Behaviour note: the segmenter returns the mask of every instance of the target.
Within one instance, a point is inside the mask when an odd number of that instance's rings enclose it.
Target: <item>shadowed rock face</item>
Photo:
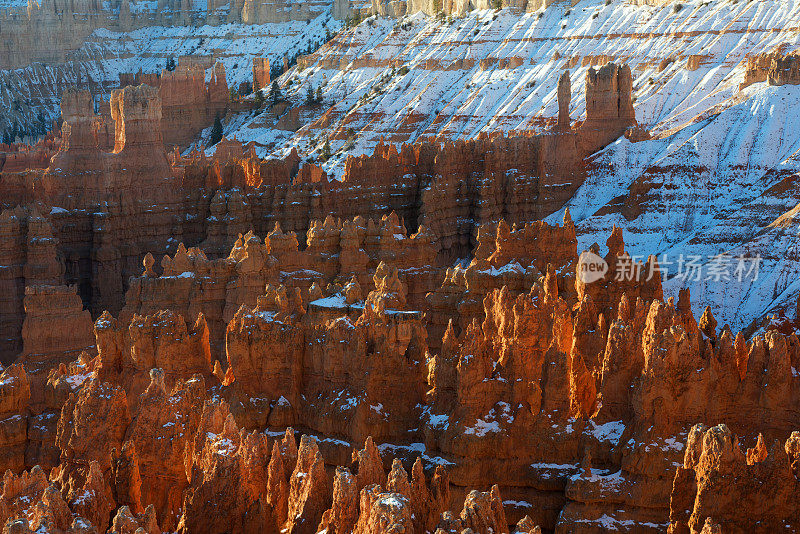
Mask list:
[[[229,92],[224,65],[219,62],[214,64],[209,82],[205,82],[206,70],[202,65],[185,62],[173,71],[164,70],[158,75],[144,74],[140,71],[136,74],[120,73],[120,87],[144,84],[157,88],[160,100],[159,127],[164,145],[168,148],[175,146],[186,148],[196,139],[201,130],[213,124],[216,116],[224,117],[229,103]],[[112,92],[111,116],[117,125],[120,121],[114,115],[114,97]],[[267,78],[269,70],[267,63]]]
[[[82,206],[108,201],[122,194],[129,195],[134,202],[150,201],[169,202],[170,194],[169,184],[173,173],[163,148],[161,127],[162,109],[158,89],[145,85],[127,87],[112,92],[110,107],[111,116],[115,124],[114,145],[111,153],[102,151],[95,136],[95,127],[98,117],[94,113],[92,101],[88,91],[70,91],[62,103],[62,116],[64,120],[62,131],[62,143],[43,179],[49,205],[70,204],[73,197]]]

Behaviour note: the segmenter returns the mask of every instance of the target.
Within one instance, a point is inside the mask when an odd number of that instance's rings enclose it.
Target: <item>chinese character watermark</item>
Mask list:
[[[747,281],[754,282],[758,280],[761,261],[760,255],[749,257],[742,255],[736,257],[726,254],[710,255],[706,257],[699,255],[686,255],[682,254],[671,256],[664,254],[655,258],[655,263],[647,262],[642,256],[629,256],[625,254],[617,257],[614,263],[612,272],[607,260],[590,251],[584,251],[579,257],[577,272],[578,279],[586,285],[608,277],[618,282],[649,282],[657,271],[663,280],[674,276],[686,282],[708,282],[723,283],[733,281],[743,282]]]

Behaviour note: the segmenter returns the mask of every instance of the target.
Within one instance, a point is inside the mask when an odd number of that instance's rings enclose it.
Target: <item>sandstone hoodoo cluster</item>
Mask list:
[[[402,145],[381,142],[370,155],[348,157],[340,180],[290,150],[283,159],[259,159],[255,145],[223,138],[213,156],[189,147],[203,129],[230,106],[225,70],[220,62],[209,70],[186,61],[173,72],[121,75],[122,85],[97,112],[90,91],[64,91],[61,127],[34,146],[0,145],[0,468],[5,472],[0,500],[0,522],[7,533],[224,534],[464,534],[601,532],[688,533],[800,531],[800,374],[800,341],[788,322],[769,321],[751,337],[718,323],[710,307],[697,319],[689,290],[667,299],[658,258],[631,256],[621,229],[614,226],[590,252],[608,268],[593,281],[582,277],[578,236],[567,204],[602,160],[592,155],[618,139],[634,153],[650,137],[634,116],[632,70],[622,63],[589,68],[585,80],[585,121],[571,121],[572,83],[567,70],[557,80],[558,116],[536,135],[482,135],[465,142],[433,137]],[[750,63],[748,83],[795,84],[795,56],[777,53]],[[208,17],[219,11],[241,19],[282,16],[281,5],[244,3],[208,6]],[[191,3],[166,3],[161,18],[193,19]],[[269,61],[262,57],[251,64],[258,87],[270,85]],[[371,9],[398,10],[404,6],[375,2]],[[102,8],[90,5],[88,27]],[[124,1],[118,16],[135,18]],[[541,220],[558,213],[558,224]]]
[[[50,531],[309,532],[524,532],[587,529],[698,532],[707,527],[746,528],[752,521],[735,503],[758,498],[764,486],[775,492],[775,504],[758,517],[772,528],[799,528],[793,498],[798,380],[793,371],[800,362],[797,336],[770,331],[749,341],[717,325],[710,310],[695,320],[685,291],[678,302],[664,301],[655,258],[639,268],[657,274],[637,285],[624,280],[615,266],[595,286],[582,284],[574,275],[578,259],[574,227],[568,216],[563,225],[481,226],[473,258],[467,265],[436,269],[430,232],[422,229],[410,238],[395,214],[378,221],[357,219],[311,224],[306,249],[299,251],[296,236],[277,227],[263,240],[251,233],[239,237],[227,256],[210,260],[201,249],[183,247],[160,263],[148,254],[117,319],[106,311],[94,323],[94,344],[77,357],[51,346],[62,363],[11,364],[2,375],[4,465],[10,470],[0,500],[7,528]],[[607,241],[609,259],[627,254],[617,229]]]

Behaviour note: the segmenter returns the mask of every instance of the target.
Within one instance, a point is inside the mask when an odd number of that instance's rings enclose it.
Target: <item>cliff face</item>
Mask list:
[[[202,65],[190,64],[181,65],[173,71],[162,70],[160,76],[144,75],[140,72],[134,75],[120,73],[120,86],[147,84],[157,88],[161,102],[160,129],[164,144],[169,148],[176,146],[184,149],[193,142],[201,131],[213,124],[215,117],[224,118],[228,106],[229,92],[224,65],[218,62],[213,67],[210,82],[205,82],[205,70]]]
[[[165,200],[169,197],[167,183],[173,174],[163,148],[163,138],[160,123],[162,117],[161,102],[157,89],[146,85],[130,86],[112,92],[110,113],[115,125],[114,145],[110,153],[102,151],[95,133],[96,120],[89,91],[70,91],[62,103],[62,116],[64,120],[61,145],[42,179],[46,190],[46,200],[51,204],[71,205],[68,197],[73,197],[83,204],[96,203],[104,199],[112,199],[120,192],[137,190],[136,197],[141,200],[156,199]]]
[[[59,0],[46,0],[41,3],[28,6],[12,6],[0,12],[0,29],[4,35],[0,69],[14,69],[36,62],[51,64],[63,63],[97,28],[125,32],[145,27],[162,26],[219,25],[235,22],[250,24],[281,23],[312,20],[322,12],[331,9],[332,3],[324,0],[317,0],[305,3],[301,9],[289,9],[291,5],[281,1],[257,4],[243,0],[238,0],[229,5],[218,5],[213,1],[202,7],[183,0],[161,0],[157,4],[125,0],[112,6],[91,0],[83,0],[63,2]]]
[[[37,364],[54,365],[49,359],[54,356],[61,360],[73,360],[79,352],[91,349],[94,345],[91,316],[88,310],[84,310],[75,286],[26,285],[23,303],[24,309],[24,319],[21,333],[23,344],[19,359],[34,369]]]
[[[64,121],[61,146],[42,175],[28,170],[20,176],[28,183],[25,191],[15,190],[17,203],[44,202],[54,207],[49,214],[49,220],[58,227],[59,253],[66,265],[66,271],[58,275],[54,284],[66,282],[77,285],[84,303],[114,309],[120,307],[127,261],[139,263],[144,254],[138,247],[154,248],[154,241],[167,241],[169,214],[152,212],[154,202],[169,211],[172,203],[177,200],[173,171],[166,157],[160,128],[161,106],[157,89],[143,85],[113,92],[110,111],[115,123],[114,145],[110,152],[101,150],[96,133],[98,117],[94,113],[88,92],[67,92],[62,105]],[[155,234],[141,233],[149,225]],[[90,206],[98,207],[89,214],[84,210]],[[126,241],[133,235],[139,236],[131,241]],[[92,286],[92,278],[100,284]]]
[[[62,285],[65,272],[63,259],[58,252],[59,241],[55,238],[49,221],[35,208],[18,207],[13,210],[4,210],[0,215],[3,242],[1,283],[3,288],[0,322],[3,331],[0,347],[0,359],[7,364],[19,356],[35,368],[40,360],[73,358],[76,352],[92,346],[91,326],[92,320],[88,312],[84,312],[75,288]]]
[[[796,51],[785,53],[785,44],[768,53],[755,56],[748,59],[745,81],[741,84],[741,89],[753,84],[767,82],[771,85],[780,86],[789,84],[794,85],[800,84],[800,60]]]
[[[630,67],[626,65],[619,66],[611,63],[596,70],[590,66],[586,81],[586,119],[581,127],[582,139],[582,146],[587,154],[591,154],[624,134],[626,130],[636,124],[632,98],[632,76]]]

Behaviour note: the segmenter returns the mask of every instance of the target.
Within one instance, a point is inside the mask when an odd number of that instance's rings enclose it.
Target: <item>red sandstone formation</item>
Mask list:
[[[778,47],[770,53],[760,55],[749,58],[747,62],[747,69],[744,81],[739,88],[742,89],[754,83],[767,82],[771,85],[800,85],[800,56],[797,52],[785,53],[785,45]]]
[[[284,230],[296,232],[302,245],[314,220],[325,220],[331,212],[341,219],[378,219],[394,210],[411,233],[425,226],[435,244],[435,259],[427,264],[439,268],[470,255],[480,226],[501,219],[521,224],[556,211],[582,182],[582,146],[619,135],[629,121],[624,69],[608,68],[611,77],[598,75],[587,93],[598,127],[572,131],[563,124],[552,132],[538,137],[485,138],[462,143],[421,143],[400,148],[380,144],[372,156],[348,159],[344,181],[331,180],[310,166],[300,167],[296,152],[281,161],[262,161],[229,140],[212,160],[199,155],[166,157],[158,123],[175,122],[170,107],[183,92],[211,101],[225,95],[220,81],[207,87],[191,67],[147,81],[160,85],[159,94],[144,87],[123,89],[113,95],[107,121],[94,114],[88,93],[66,92],[62,107],[64,122],[61,147],[48,168],[0,176],[8,203],[26,205],[36,202],[52,207],[50,219],[67,270],[57,284],[77,285],[80,297],[96,318],[105,308],[117,314],[123,306],[130,276],[136,275],[146,252],[175,254],[177,244],[200,245],[212,259],[226,254],[240,233],[268,234],[278,222]],[[435,285],[428,283],[423,287],[408,286],[409,299],[416,304]],[[100,148],[110,144],[102,130],[114,122],[114,147],[111,154]],[[560,94],[565,103],[569,100],[568,79],[562,77]],[[358,282],[369,285],[371,274],[364,273]],[[602,129],[608,118],[611,130]],[[181,91],[186,83],[195,89]]]
[[[794,431],[784,444],[776,442],[768,448],[761,434],[753,447],[743,452],[736,436],[724,424],[708,429],[703,424],[693,427],[688,438],[683,466],[679,466],[675,475],[670,508],[670,533],[744,532],[752,530],[754,525],[763,532],[795,531],[799,528],[798,502],[794,497],[799,483],[798,460],[800,433]]]
[[[93,131],[96,116],[93,110],[91,98],[87,91],[68,92],[62,102],[62,114],[64,121],[61,147],[43,176],[48,204],[71,206],[75,204],[74,198],[83,203],[114,199],[114,191],[141,191],[141,199],[158,198],[159,193],[163,201],[169,198],[166,180],[172,177],[172,172],[163,149],[161,127],[162,109],[157,89],[144,85],[136,87],[129,86],[112,92],[110,108],[112,117],[115,122],[114,147],[111,153],[101,152]]]
[[[253,64],[252,68],[253,72],[253,90],[256,91],[266,88],[270,85],[270,63],[267,58],[259,57],[255,57],[253,60]]]
[[[360,222],[313,224],[305,251],[298,250],[296,238],[277,229],[264,241],[243,235],[227,259],[208,260],[197,248],[164,259],[160,276],[150,256],[137,283],[140,305],[145,287],[152,296],[175,294],[120,322],[105,314],[95,325],[98,357],[52,371],[47,384],[21,377],[9,383],[7,412],[36,431],[17,430],[15,441],[5,441],[7,463],[16,473],[46,460],[56,467],[51,482],[64,497],[66,517],[79,516],[101,530],[112,524],[193,532],[249,531],[255,523],[293,532],[389,532],[400,527],[412,532],[511,532],[534,532],[537,525],[560,531],[572,524],[666,524],[671,513],[673,528],[699,529],[737,522],[731,508],[712,508],[714,488],[693,490],[688,480],[704,480],[709,461],[689,461],[674,475],[680,457],[701,457],[682,445],[691,425],[722,420],[744,434],[784,439],[796,424],[791,407],[799,390],[791,371],[800,352],[796,338],[775,332],[749,342],[717,328],[710,311],[698,323],[689,312],[687,292],[677,305],[661,300],[659,279],[637,286],[613,276],[588,285],[571,275],[579,264],[571,219],[561,228],[538,224],[512,230],[503,223],[481,231],[474,261],[458,278],[449,273],[444,287],[462,303],[474,298],[481,306],[455,305],[440,348],[429,353],[426,327],[392,260],[417,265],[431,257],[415,254],[405,257],[379,245],[397,230],[397,218],[383,219],[384,234]],[[348,265],[346,283],[306,275],[311,258],[344,258],[344,250],[364,250],[362,260],[334,263],[333,274]],[[235,308],[221,339],[225,357],[213,363],[213,339],[203,310]],[[366,441],[353,469],[326,470],[326,466],[348,465],[351,447]],[[287,426],[301,425],[310,433],[297,444],[293,432],[276,441]],[[609,254],[624,254],[620,233],[609,237]],[[760,465],[770,458],[760,444],[747,456]],[[488,474],[498,486],[489,492],[467,492],[484,485]],[[223,288],[229,294],[204,295],[203,286]],[[194,289],[180,297],[172,291],[183,283]],[[75,497],[91,487],[89,505]],[[373,272],[366,266],[382,257]]]
[[[581,137],[581,146],[586,153],[592,153],[622,135],[629,128],[636,124],[635,116],[632,99],[632,76],[630,67],[626,65],[618,66],[613,63],[608,63],[597,71],[592,66],[588,71],[586,79],[586,119],[580,129]]]
[[[285,234],[278,224],[262,242],[250,232],[239,236],[227,257],[210,261],[202,251],[181,246],[173,257],[165,256],[161,263],[162,273],[159,277],[145,259],[145,275],[132,281],[121,316],[127,321],[134,313],[147,314],[169,307],[189,317],[203,313],[209,325],[212,339],[221,343],[226,325],[242,305],[255,306],[266,285],[278,286],[283,284],[289,293],[296,288],[306,291],[314,284],[325,289],[329,284],[342,283],[355,276],[366,294],[374,286],[372,274],[381,262],[389,262],[398,269],[412,303],[419,306],[427,288],[435,284],[440,271],[432,266],[434,262],[431,237],[423,228],[409,238],[395,214],[382,218],[378,223],[358,217],[352,221],[338,222],[329,217],[324,223],[312,222],[305,248],[301,253],[295,233]],[[221,236],[219,240],[210,240],[210,246],[227,241]]]
[[[83,306],[74,286],[58,286],[32,285],[25,288],[24,308],[25,316],[22,326],[23,347],[19,359],[29,365],[34,365],[43,361],[52,365],[52,357],[67,361],[76,359],[78,353],[84,350],[91,350],[94,345],[94,337],[92,331],[92,322],[90,314]]]
[[[7,173],[21,172],[30,169],[43,169],[48,167],[52,155],[58,150],[59,144],[60,132],[56,131],[51,131],[41,139],[33,146],[21,144],[15,144],[7,145],[0,143],[0,171]]]
[[[468,142],[377,146],[374,155],[348,159],[344,181],[331,180],[318,167],[300,166],[296,153],[281,162],[262,162],[235,140],[226,141],[215,156],[167,154],[163,147],[164,97],[178,78],[162,77],[159,87],[127,87],[112,95],[114,150],[104,151],[88,93],[70,92],[64,97],[62,143],[48,168],[1,174],[0,187],[15,207],[0,215],[3,357],[11,364],[0,377],[0,458],[8,469],[0,502],[0,517],[9,531],[144,532],[440,533],[445,534],[592,530],[704,532],[754,529],[739,503],[748,503],[772,529],[796,526],[797,445],[800,343],[792,333],[773,330],[749,340],[718,325],[710,309],[696,321],[685,290],[677,302],[664,300],[657,262],[633,263],[616,228],[608,238],[607,272],[592,282],[579,276],[588,256],[578,254],[574,223],[567,209],[561,227],[530,221],[555,211],[581,182],[583,157],[634,127],[630,70],[612,65],[588,73],[587,121],[573,131],[568,121],[569,77],[559,80],[559,124],[540,137],[484,137]],[[774,506],[757,508],[762,487],[769,487]],[[742,454],[727,427],[755,446]],[[84,303],[97,318],[91,340]],[[766,448],[778,439],[786,447]]]
[[[4,471],[20,472],[24,466],[26,440],[28,439],[26,417],[31,397],[30,383],[22,365],[12,365],[3,371],[0,377],[0,412],[3,441],[0,450],[0,465]]]
[[[190,145],[196,138],[200,131],[214,123],[215,116],[223,117],[227,111],[229,94],[224,65],[217,62],[213,67],[210,82],[205,81],[205,67],[183,62],[172,72],[165,69],[159,74],[145,74],[140,71],[136,74],[120,73],[120,86],[147,84],[157,88],[161,101],[161,129],[164,144],[168,147],[177,146],[184,148]],[[269,69],[267,61],[267,73]]]
[[[61,358],[64,362],[74,358],[80,351],[93,345],[90,315],[84,310],[75,288],[61,285],[64,267],[57,250],[60,242],[53,237],[52,225],[36,206],[27,209],[18,208],[0,213],[0,234],[2,241],[0,256],[4,268],[0,274],[2,291],[0,323],[3,332],[0,356],[6,363],[20,355],[27,364],[36,366],[38,362]]]

